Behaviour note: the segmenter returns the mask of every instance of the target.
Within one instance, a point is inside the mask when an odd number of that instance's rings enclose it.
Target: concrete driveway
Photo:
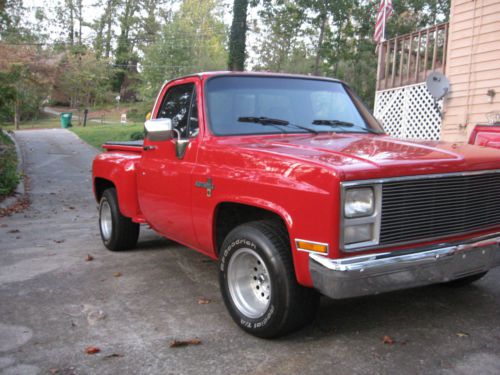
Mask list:
[[[31,207],[24,212],[0,220],[0,371],[4,374],[350,374],[500,374],[500,269],[492,271],[482,280],[474,285],[458,289],[436,286],[372,297],[342,301],[322,300],[318,318],[312,325],[289,337],[273,341],[257,339],[242,332],[232,322],[219,295],[216,264],[195,252],[143,229],[138,249],[115,254],[104,249],[98,234],[96,204],[92,196],[90,175],[91,161],[97,151],[85,144],[68,130],[17,131],[16,136],[24,153],[27,173],[30,178]],[[172,339],[188,340],[201,339],[201,345],[175,348],[168,347]],[[91,355],[84,353],[88,346],[100,347],[100,353]],[[394,344],[383,343],[384,335],[393,338]],[[198,304],[199,299],[211,299],[209,304]],[[86,261],[88,254],[95,259]]]

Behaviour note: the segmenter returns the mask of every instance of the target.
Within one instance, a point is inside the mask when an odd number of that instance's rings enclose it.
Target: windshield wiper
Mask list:
[[[300,125],[292,123],[286,120],[272,118],[264,117],[256,117],[248,116],[246,117],[239,117],[238,120],[239,122],[256,123],[266,126],[291,126],[302,129],[315,134],[320,134],[316,130]]]
[[[375,134],[384,134],[381,132],[377,131],[370,128],[366,128],[356,125],[353,123],[345,121],[337,120],[328,120],[318,119],[311,122],[315,125],[323,125],[333,127],[339,126],[340,127],[351,127],[357,129],[363,130],[370,133]]]

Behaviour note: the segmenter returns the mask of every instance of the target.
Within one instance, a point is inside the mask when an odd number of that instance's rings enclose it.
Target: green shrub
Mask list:
[[[0,129],[0,199],[3,198],[12,192],[16,187],[19,181],[20,177],[17,171],[17,155],[15,147],[10,138]]]
[[[130,134],[130,140],[143,140],[144,138],[144,132],[142,131],[136,131]]]

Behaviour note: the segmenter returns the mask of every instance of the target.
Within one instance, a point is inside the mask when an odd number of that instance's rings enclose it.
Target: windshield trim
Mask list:
[[[371,119],[366,118],[365,113],[370,114],[374,121],[378,123],[372,113],[357,96],[346,83],[338,79],[326,77],[280,74],[274,73],[225,73],[207,77],[203,86],[203,101],[205,112],[205,121],[207,130],[210,135],[217,137],[236,137],[262,135],[279,135],[296,134],[315,135],[306,131],[300,131],[296,127],[294,131],[278,132],[280,131],[272,132],[247,133],[225,134],[221,134],[214,131],[211,123],[208,102],[208,96],[206,93],[207,83],[212,80],[222,77],[244,77],[267,78],[290,79],[323,81],[340,84],[344,89],[351,100],[358,113],[364,121],[366,126],[376,131],[382,130],[381,135],[385,134],[382,127],[379,125],[380,129],[373,128]],[[321,134],[330,133],[348,133],[378,135],[367,131],[355,131],[340,127],[337,130],[330,127],[324,130],[318,129],[316,131]],[[360,110],[359,105],[364,106],[364,108]]]

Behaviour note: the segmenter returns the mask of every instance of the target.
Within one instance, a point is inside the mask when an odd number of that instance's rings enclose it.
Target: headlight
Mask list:
[[[379,183],[366,183],[354,181],[350,182],[341,183],[342,189],[342,202],[340,215],[341,223],[341,249],[346,252],[353,252],[378,246],[380,237],[382,201],[382,185]]]
[[[344,213],[347,218],[354,218],[358,217],[371,216],[374,212],[374,192],[372,188],[352,188],[347,190],[346,189],[344,208]]]

